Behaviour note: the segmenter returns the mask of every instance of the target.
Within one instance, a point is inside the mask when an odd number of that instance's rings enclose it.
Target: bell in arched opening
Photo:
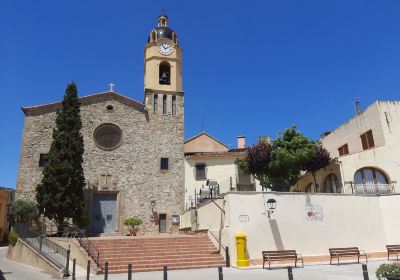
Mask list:
[[[171,68],[169,63],[164,61],[165,62],[160,63],[159,70],[159,84],[164,85],[170,85],[170,68]]]

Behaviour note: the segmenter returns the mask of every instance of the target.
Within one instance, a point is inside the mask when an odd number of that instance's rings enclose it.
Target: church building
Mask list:
[[[83,168],[86,181],[85,196],[85,212],[90,220],[90,232],[99,234],[125,231],[124,220],[130,217],[138,217],[144,221],[140,231],[141,235],[177,231],[179,227],[178,215],[184,211],[184,96],[182,88],[182,50],[179,45],[178,36],[168,25],[168,17],[163,14],[158,17],[158,26],[151,31],[144,49],[144,98],[142,103],[115,92],[112,85],[109,91],[85,96],[79,98],[81,104],[82,132],[85,147]],[[52,131],[55,126],[56,110],[61,106],[61,102],[22,108],[25,116],[16,191],[18,198],[35,199],[35,188],[41,182],[43,168],[52,140]]]

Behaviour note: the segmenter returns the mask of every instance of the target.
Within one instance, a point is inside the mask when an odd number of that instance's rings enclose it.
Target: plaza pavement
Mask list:
[[[326,264],[312,265],[307,265],[303,268],[293,268],[293,280],[328,280],[332,279],[343,280],[363,280],[363,276],[361,264],[344,264],[339,266]],[[36,280],[57,279],[32,267],[4,259],[8,248],[6,247],[0,247],[0,269],[3,273],[3,279],[0,275],[0,280]],[[261,280],[265,279],[278,280],[288,280],[287,269],[280,269],[264,270],[260,267],[253,267],[244,269],[232,268],[224,268],[223,271],[224,280]],[[216,268],[211,269],[202,269],[169,271],[168,273],[168,280],[218,280],[218,272]],[[133,273],[133,280],[163,280],[163,272],[146,272],[144,273]],[[376,280],[375,273],[376,268],[386,261],[371,261],[368,263],[369,277],[370,280]],[[113,274],[108,277],[109,280],[127,280],[127,274]],[[104,279],[104,275],[92,276],[89,278],[95,280],[100,280]],[[80,273],[76,280],[84,280],[87,278]]]

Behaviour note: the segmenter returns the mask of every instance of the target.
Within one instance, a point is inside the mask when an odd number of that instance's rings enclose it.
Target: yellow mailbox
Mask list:
[[[249,260],[247,256],[247,236],[244,234],[236,234],[236,238],[237,252],[237,265],[238,267],[242,267],[249,266]]]

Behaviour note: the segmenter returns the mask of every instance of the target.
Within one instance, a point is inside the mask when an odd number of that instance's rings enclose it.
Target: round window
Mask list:
[[[102,124],[98,126],[95,130],[93,135],[96,145],[101,148],[107,150],[111,150],[115,149],[121,144],[122,140],[122,132],[120,128],[114,124],[106,123],[107,124]]]

